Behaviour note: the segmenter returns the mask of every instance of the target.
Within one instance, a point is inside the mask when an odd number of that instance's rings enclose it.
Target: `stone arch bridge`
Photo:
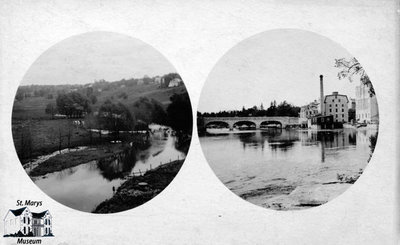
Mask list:
[[[231,129],[233,129],[235,125],[242,124],[254,124],[257,129],[264,125],[272,125],[270,124],[279,125],[283,128],[300,125],[298,117],[280,116],[276,117],[203,117],[204,123],[205,128],[210,124],[217,123],[222,123],[227,125]]]

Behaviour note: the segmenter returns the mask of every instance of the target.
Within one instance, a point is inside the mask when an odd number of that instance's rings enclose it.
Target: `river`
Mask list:
[[[154,133],[151,137],[151,146],[144,150],[136,151],[133,148],[112,159],[105,159],[98,161],[93,161],[57,172],[51,173],[41,177],[33,178],[35,184],[47,194],[55,200],[69,207],[82,211],[91,212],[98,204],[112,196],[114,192],[125,180],[127,176],[135,174],[143,173],[162,164],[175,160],[185,158],[185,154],[175,149],[175,137],[170,134],[166,134],[162,131]]]
[[[338,181],[338,174],[343,174],[347,176],[355,176],[366,167],[371,153],[370,144],[370,135],[377,136],[377,130],[367,129],[360,130],[350,129],[344,129],[328,131],[319,131],[288,129],[270,129],[262,130],[225,132],[221,131],[222,134],[210,134],[199,138],[205,157],[217,176],[231,191],[254,204],[265,207],[280,210],[301,209],[322,204],[332,199],[352,185]]]

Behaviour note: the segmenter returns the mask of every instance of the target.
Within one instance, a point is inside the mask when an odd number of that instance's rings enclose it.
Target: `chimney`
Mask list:
[[[323,106],[324,98],[323,80],[323,75],[320,75],[320,107],[321,115],[324,115],[324,110]]]

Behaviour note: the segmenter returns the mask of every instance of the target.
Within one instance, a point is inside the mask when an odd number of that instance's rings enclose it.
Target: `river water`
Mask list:
[[[99,203],[113,196],[113,187],[115,190],[125,181],[125,177],[134,174],[143,173],[148,170],[156,167],[167,162],[185,158],[185,154],[175,149],[175,137],[170,134],[166,134],[162,131],[154,133],[151,137],[151,146],[145,150],[137,151],[132,148],[124,152],[117,157],[112,159],[105,159],[98,161],[93,161],[60,171],[48,174],[43,177],[33,178],[35,184],[51,197],[57,201],[69,207],[82,211],[91,212]]]
[[[206,159],[220,180],[234,193],[253,203],[264,207],[282,210],[300,209],[312,206],[316,206],[331,200],[352,185],[344,183],[338,183],[338,174],[343,174],[347,176],[355,176],[367,166],[371,153],[370,144],[370,136],[377,136],[377,129],[362,130],[346,129],[327,131],[319,131],[288,129],[269,129],[242,132],[238,131],[228,133],[208,135],[200,138],[201,145]]]

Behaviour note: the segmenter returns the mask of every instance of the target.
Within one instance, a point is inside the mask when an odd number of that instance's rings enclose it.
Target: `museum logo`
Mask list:
[[[37,237],[53,237],[52,222],[52,216],[48,210],[43,211],[38,213],[37,212],[33,212],[26,206],[18,209],[9,209],[3,220],[4,222],[4,237],[19,237],[16,244],[40,244],[42,240],[38,239],[33,240],[31,239],[24,239],[22,238]],[[24,203],[28,205],[32,204],[31,200]],[[23,203],[18,201],[17,206],[21,205]],[[39,204],[31,206],[42,206],[40,201]]]

